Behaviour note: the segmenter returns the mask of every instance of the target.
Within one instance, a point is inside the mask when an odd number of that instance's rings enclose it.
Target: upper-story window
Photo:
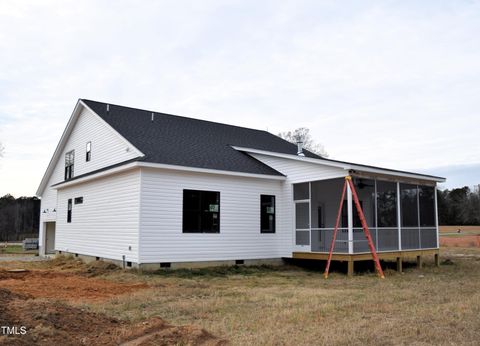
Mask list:
[[[92,161],[91,160],[91,142],[87,142],[86,145],[86,162]]]
[[[65,180],[69,180],[69,179],[73,178],[74,174],[74,150],[70,151],[65,154]]]

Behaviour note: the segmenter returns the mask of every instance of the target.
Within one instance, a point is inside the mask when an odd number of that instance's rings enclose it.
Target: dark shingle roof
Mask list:
[[[258,174],[281,175],[279,172],[244,153],[235,150],[230,146],[237,146],[288,154],[297,154],[297,146],[268,132],[207,121],[154,112],[154,121],[151,120],[152,111],[143,110],[110,104],[108,114],[106,103],[82,99],[82,101],[131,143],[145,154],[143,161],[157,163]],[[321,157],[305,150],[306,157],[320,158]]]

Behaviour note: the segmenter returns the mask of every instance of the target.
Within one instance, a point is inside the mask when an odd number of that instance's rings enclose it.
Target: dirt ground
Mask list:
[[[461,236],[450,237],[444,236],[440,236],[440,246],[445,247],[458,247],[463,248],[476,247],[480,247],[480,235],[463,235]]]
[[[80,304],[86,303],[97,304],[112,298],[151,288],[145,283],[130,283],[116,282],[95,277],[106,273],[118,271],[114,266],[101,262],[91,265],[85,265],[76,261],[60,259],[54,262],[53,268],[43,269],[52,263],[29,264],[30,270],[18,270],[11,267],[21,265],[20,261],[6,264],[6,268],[0,269],[0,326],[26,326],[27,334],[0,336],[0,345],[109,345],[116,344],[137,346],[182,344],[183,345],[223,345],[226,341],[212,335],[200,327],[188,325],[182,326],[174,326],[155,316],[141,322],[133,323],[126,320],[122,320],[83,308]]]
[[[395,263],[382,262],[386,276],[386,280],[380,280],[367,262],[352,279],[346,276],[346,264],[335,263],[328,281],[323,278],[324,263],[317,262],[309,266],[286,265],[279,267],[260,266],[256,267],[239,266],[189,270],[171,270],[148,273],[121,270],[112,265],[101,262],[86,265],[74,259],[61,258],[49,261],[33,262],[0,262],[0,325],[27,327],[27,335],[0,336],[0,345],[203,345],[323,345],[477,345],[480,338],[480,247],[464,248],[449,247],[441,249],[441,267],[435,267],[433,258],[424,258],[424,268],[416,268],[415,263],[404,263],[404,273],[394,271]],[[14,272],[8,271],[22,267],[29,272]],[[48,294],[50,284],[55,285]]]
[[[35,298],[43,298],[72,301],[74,302],[102,300],[123,294],[128,294],[141,289],[148,288],[146,284],[140,283],[136,284],[116,283],[109,281],[93,278],[86,280],[84,276],[78,274],[62,272],[55,272],[44,270],[37,270],[21,272],[11,272],[4,270],[0,270],[0,277],[1,287],[8,290]]]
[[[460,229],[462,233],[467,234],[480,234],[480,225],[478,226],[439,226],[439,232],[442,233],[449,233],[456,232]]]

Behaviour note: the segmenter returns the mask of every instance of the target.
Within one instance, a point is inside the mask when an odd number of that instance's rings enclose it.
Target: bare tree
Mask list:
[[[325,149],[323,145],[315,142],[312,138],[310,134],[310,130],[307,128],[301,127],[303,128],[298,128],[293,131],[282,132],[278,134],[278,136],[290,142],[295,144],[299,142],[303,142],[303,147],[306,149],[323,157],[327,157],[329,156]]]

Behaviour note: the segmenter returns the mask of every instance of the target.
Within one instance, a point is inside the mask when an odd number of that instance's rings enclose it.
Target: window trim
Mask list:
[[[65,153],[65,165],[64,180],[66,181],[72,179],[74,176],[74,170],[75,154],[75,150],[71,150]],[[67,156],[69,159],[68,165],[67,163]]]
[[[262,194],[260,196],[260,233],[265,234],[275,234],[276,232],[276,219],[277,221],[276,214],[276,195],[272,195]],[[273,230],[267,229],[269,230],[264,230],[262,227],[262,222],[263,208],[262,197],[273,198],[273,206],[274,210],[273,215],[274,220],[273,221]],[[268,215],[270,214],[265,214]]]
[[[89,141],[86,144],[86,162],[90,162],[91,160],[92,143],[93,142]]]
[[[71,223],[72,221],[72,214],[73,206],[72,199],[68,199],[67,206],[67,223]]]
[[[221,195],[220,191],[203,190],[189,189],[183,189],[182,192],[182,234],[220,234],[221,226]],[[200,216],[200,230],[194,231],[185,230],[185,211],[186,213],[185,204],[185,194],[187,191],[191,191],[195,192],[200,193],[200,210],[197,212]],[[216,213],[217,215],[218,230],[214,231],[205,231],[202,225],[203,215],[206,211],[201,211],[202,199],[202,195],[205,193],[213,193],[217,194],[218,204],[218,212],[210,212],[212,213]]]

